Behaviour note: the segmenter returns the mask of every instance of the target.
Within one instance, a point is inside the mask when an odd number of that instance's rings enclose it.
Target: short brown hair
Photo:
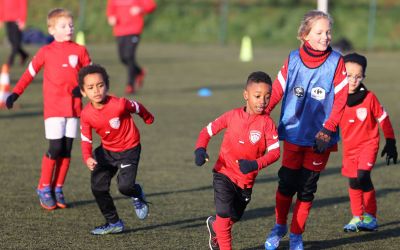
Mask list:
[[[304,37],[308,35],[312,27],[312,24],[317,20],[322,18],[326,18],[329,22],[331,28],[333,24],[333,20],[329,14],[322,11],[316,10],[311,10],[304,15],[300,25],[298,29],[298,33],[297,38],[298,39],[303,43],[304,41]]]
[[[54,26],[57,19],[61,17],[68,17],[73,19],[73,17],[72,13],[68,10],[61,8],[57,8],[50,10],[47,16],[47,26],[49,27]]]

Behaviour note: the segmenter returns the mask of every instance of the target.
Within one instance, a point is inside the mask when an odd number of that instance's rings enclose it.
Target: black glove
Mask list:
[[[197,148],[194,153],[195,155],[195,164],[198,166],[202,166],[207,160],[208,162],[209,157],[207,153],[206,154],[206,149],[202,147],[198,148]]]
[[[6,102],[6,106],[9,110],[10,109],[13,107],[14,102],[18,99],[19,95],[15,93],[13,93],[7,97]]]
[[[324,153],[328,147],[331,139],[331,137],[334,132],[331,131],[325,128],[322,128],[321,131],[319,131],[315,137],[315,142],[313,148],[314,152],[320,154]]]
[[[241,159],[237,161],[240,167],[240,171],[244,174],[247,174],[256,170],[258,170],[258,166],[257,161],[253,160],[247,160]]]
[[[390,163],[390,159],[393,159],[393,163],[396,164],[397,164],[397,159],[398,155],[396,147],[396,140],[391,138],[387,138],[386,141],[386,143],[381,153],[381,157],[383,157],[386,153],[386,162],[388,166]]]
[[[76,86],[72,91],[72,96],[78,98],[82,98],[82,96],[79,86]]]

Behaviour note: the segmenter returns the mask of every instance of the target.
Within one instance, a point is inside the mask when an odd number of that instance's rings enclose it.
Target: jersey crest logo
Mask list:
[[[361,121],[364,121],[366,119],[367,115],[367,109],[365,108],[358,108],[356,111],[357,118]]]
[[[323,88],[319,87],[316,87],[311,89],[311,97],[317,100],[321,100],[325,99],[325,90]]]
[[[70,66],[74,68],[77,66],[78,60],[78,56],[76,55],[69,55],[68,59],[69,61]]]
[[[113,118],[110,120],[109,121],[110,126],[114,129],[119,129],[120,125],[120,122],[119,117],[114,117],[116,118]]]
[[[301,87],[295,87],[293,90],[295,95],[298,97],[303,97],[304,95],[304,89]]]
[[[251,130],[250,132],[249,139],[252,144],[255,144],[260,140],[261,136],[261,132],[260,132],[256,130]]]

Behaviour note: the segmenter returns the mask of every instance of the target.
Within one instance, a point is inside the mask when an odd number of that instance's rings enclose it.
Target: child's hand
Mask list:
[[[82,98],[81,88],[80,90],[79,86],[76,86],[72,91],[72,96],[78,98]]]
[[[321,154],[325,152],[327,149],[329,145],[330,139],[331,141],[331,136],[333,133],[333,132],[325,128],[322,128],[321,131],[319,131],[315,137],[315,143],[313,147],[315,153]]]
[[[240,170],[243,174],[247,174],[254,171],[258,170],[258,164],[256,160],[247,160],[241,159],[237,161],[235,161],[239,164]]]
[[[97,165],[97,161],[93,158],[91,157],[87,159],[86,164],[90,171],[93,171],[96,165]]]
[[[13,107],[14,102],[18,99],[19,95],[15,93],[13,93],[7,97],[6,102],[6,106],[9,110],[10,109]]]
[[[143,121],[147,124],[152,124],[154,121],[154,116],[151,114],[149,113],[143,117]]]
[[[114,26],[117,22],[117,20],[115,16],[112,16],[108,17],[108,22],[110,26]]]
[[[202,147],[198,148],[197,148],[194,153],[195,155],[195,163],[197,166],[201,166],[210,159],[209,158],[209,157],[207,153],[206,154],[206,149]]]
[[[390,163],[390,159],[393,159],[393,163],[396,164],[397,164],[397,159],[398,155],[396,145],[396,140],[391,138],[387,138],[386,141],[386,143],[381,153],[381,157],[385,156],[386,153],[386,162],[388,166]]]

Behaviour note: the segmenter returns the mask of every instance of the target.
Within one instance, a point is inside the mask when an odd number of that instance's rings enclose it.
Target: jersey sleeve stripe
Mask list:
[[[139,113],[140,109],[139,111],[139,107],[138,103],[132,100],[131,102],[133,107],[134,106],[136,110],[136,111],[134,112]]]
[[[212,123],[209,123],[207,126],[207,131],[210,137],[214,136],[213,135],[212,130]]]
[[[346,76],[341,83],[337,85],[334,89],[335,94],[339,92],[348,84],[348,80]]]
[[[286,86],[286,82],[283,76],[281,71],[279,71],[278,75],[278,79],[280,84],[282,88],[282,91],[285,92]]]
[[[381,123],[387,116],[387,114],[385,110],[382,115],[380,115],[382,116],[378,118],[378,122]]]
[[[92,144],[92,141],[81,133],[81,140]]]
[[[28,69],[30,74],[31,74],[32,77],[35,77],[36,73],[36,71],[34,70],[32,62],[30,62]]]
[[[277,148],[279,148],[279,141],[277,141],[277,142],[269,146],[267,149],[268,152]]]

